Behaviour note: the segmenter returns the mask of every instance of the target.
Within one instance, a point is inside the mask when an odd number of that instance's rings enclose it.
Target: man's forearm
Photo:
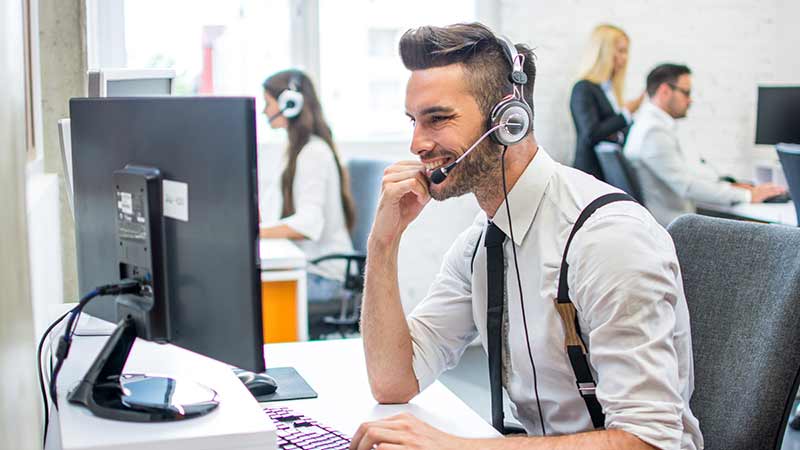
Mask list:
[[[569,450],[576,449],[611,450],[657,450],[656,448],[646,443],[632,434],[621,430],[605,430],[552,437],[512,437],[501,439],[486,439],[468,440],[462,450],[481,450],[489,448],[496,450]]]
[[[397,272],[397,259],[399,242],[388,245],[370,242],[367,254],[365,289],[362,310],[361,327],[369,379],[373,394],[380,403],[405,403],[420,391],[413,369],[412,362],[413,352],[410,335],[400,299]]]

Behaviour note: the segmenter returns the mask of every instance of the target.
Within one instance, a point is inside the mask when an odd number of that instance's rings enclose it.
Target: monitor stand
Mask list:
[[[201,416],[215,409],[218,405],[217,394],[214,390],[191,381],[137,374],[121,374],[137,335],[134,319],[128,314],[117,326],[80,383],[68,396],[69,403],[84,405],[96,416],[114,420],[137,422],[160,422],[180,420]]]

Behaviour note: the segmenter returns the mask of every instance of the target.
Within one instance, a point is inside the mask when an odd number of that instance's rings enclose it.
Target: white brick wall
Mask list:
[[[632,39],[625,98],[631,98],[643,90],[646,75],[657,64],[668,61],[687,64],[692,70],[694,103],[687,119],[680,122],[679,131],[684,147],[703,156],[717,167],[741,176],[750,176],[753,159],[775,159],[774,152],[767,148],[754,148],[757,84],[762,83],[789,82],[800,84],[800,57],[796,47],[800,40],[796,27],[800,12],[800,3],[795,0],[745,0],[605,1],[577,0],[559,1],[501,0],[501,32],[536,49],[538,72],[535,93],[535,127],[537,138],[559,161],[570,163],[574,155],[575,134],[568,106],[571,87],[575,80],[583,48],[593,27],[606,21],[624,28]]]
[[[751,177],[752,162],[757,159],[777,159],[770,147],[757,148],[754,144],[757,85],[761,83],[800,83],[800,35],[797,31],[797,22],[800,17],[800,0],[679,0],[671,1],[613,0],[600,2],[592,0],[498,0],[499,31],[517,42],[525,42],[536,49],[538,73],[535,92],[535,131],[540,142],[560,162],[571,163],[574,154],[575,135],[568,104],[572,85],[576,79],[579,60],[591,29],[599,23],[608,22],[625,28],[632,41],[625,98],[633,97],[644,89],[646,75],[657,64],[668,61],[687,64],[694,72],[693,105],[688,118],[680,122],[679,133],[687,150],[700,154],[721,170],[745,177]],[[460,230],[469,224],[477,209],[474,198],[468,197],[440,204],[432,204],[410,228],[404,238],[400,254],[400,282],[404,305],[407,311],[421,300],[438,270],[442,256]],[[404,158],[402,153],[389,152]]]

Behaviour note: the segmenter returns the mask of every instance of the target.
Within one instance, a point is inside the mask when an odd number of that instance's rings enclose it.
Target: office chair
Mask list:
[[[800,231],[796,228],[729,220],[689,214],[679,217],[667,227],[674,241],[681,269],[690,316],[694,359],[695,388],[690,405],[700,424],[707,450],[775,450],[780,448],[800,377],[800,251]]]
[[[308,304],[309,320],[309,334],[311,339],[319,339],[327,332],[335,330],[345,337],[348,332],[357,332],[360,315],[361,298],[363,293],[367,241],[379,200],[384,170],[392,161],[373,159],[351,159],[347,165],[350,181],[350,187],[356,209],[356,221],[351,234],[354,252],[350,254],[338,254],[326,255],[310,261],[311,264],[318,264],[323,261],[332,260],[345,260],[346,265],[343,289],[338,297],[326,302]]]
[[[800,226],[800,208],[797,203],[800,203],[800,145],[792,144],[778,144],[776,147],[792,199],[794,199],[798,226]]]
[[[625,157],[619,144],[608,142],[600,142],[594,148],[602,170],[606,178],[606,182],[624,191],[632,196],[639,202],[643,202],[640,185],[636,174],[633,168]]]

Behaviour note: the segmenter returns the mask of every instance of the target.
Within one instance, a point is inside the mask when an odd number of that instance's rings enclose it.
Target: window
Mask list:
[[[126,56],[125,66],[133,68],[170,67],[177,71],[175,93],[179,95],[207,94],[255,96],[259,113],[263,108],[261,82],[271,73],[294,66],[306,70],[316,82],[325,113],[338,140],[374,140],[389,141],[408,140],[410,128],[403,107],[407,74],[396,51],[399,38],[406,29],[426,24],[443,24],[476,20],[475,2],[459,0],[406,0],[402,2],[386,0],[210,0],[124,0],[124,39],[98,39],[98,45],[114,45],[108,42],[124,42]],[[272,140],[272,133],[263,117],[258,118],[259,141]]]
[[[128,67],[170,67],[176,69],[175,95],[205,94],[254,96],[257,101],[257,112],[263,111],[262,83],[267,75],[291,66],[289,47],[289,0],[242,0],[237,2],[220,0],[125,0],[125,40]],[[259,138],[263,138],[271,132],[263,118],[257,121]]]
[[[319,0],[320,53],[320,90],[326,115],[338,140],[358,141],[362,140],[401,141],[410,139],[410,126],[404,111],[405,86],[409,74],[402,64],[398,52],[399,39],[407,29],[423,25],[443,25],[476,20],[475,3],[461,0],[406,0],[402,1],[382,0],[351,0],[344,9],[339,1]]]

